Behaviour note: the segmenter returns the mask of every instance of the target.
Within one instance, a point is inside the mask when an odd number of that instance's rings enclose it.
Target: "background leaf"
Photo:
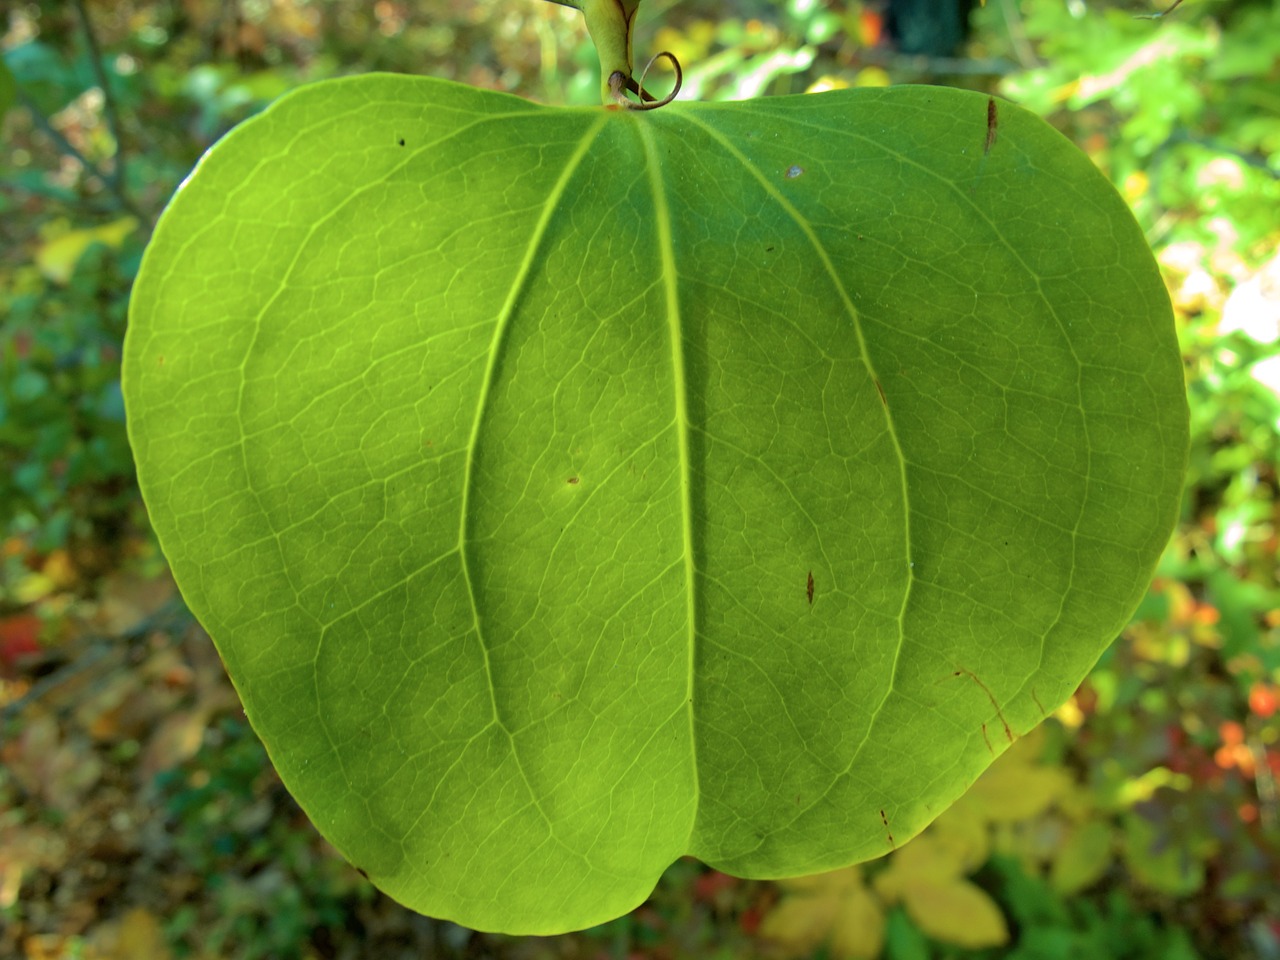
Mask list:
[[[634,907],[681,853],[746,877],[806,874],[878,855],[911,837],[961,793],[999,752],[1069,695],[1136,606],[1173,522],[1186,452],[1186,406],[1167,299],[1144,241],[1119,198],[1083,155],[1032,115],[981,96],[937,88],[860,91],[655,111],[554,110],[441,82],[373,75],[300,90],[241,128],[210,153],[163,219],[136,287],[125,360],[126,398],[143,492],[183,593],[212,634],[281,775],[323,832],[383,889],[419,910],[485,929],[544,933],[599,922]]]

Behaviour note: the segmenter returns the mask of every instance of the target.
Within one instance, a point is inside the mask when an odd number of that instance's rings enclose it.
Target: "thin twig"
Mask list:
[[[1001,0],[1001,15],[1005,22],[1009,37],[1015,53],[1021,65],[1025,69],[1035,68],[1041,65],[1027,36],[1021,15],[1015,3],[1010,0]]]
[[[101,168],[90,160],[69,141],[52,123],[26,91],[19,87],[17,92],[19,101],[31,115],[35,127],[52,140],[57,150],[80,164],[88,175],[99,181],[116,200],[119,206],[149,227],[151,223],[149,218],[138,208],[114,178],[103,172]]]
[[[1176,0],[1171,5],[1163,11],[1152,14],[1146,14],[1136,15],[1134,19],[1159,20],[1170,15],[1182,4],[1183,0]]]
[[[167,601],[157,610],[117,636],[84,637],[80,642],[85,649],[72,660],[34,683],[22,696],[0,708],[0,730],[32,703],[43,698],[52,691],[106,660],[122,656],[127,657],[137,652],[138,647],[157,631],[172,633],[186,628],[194,621],[184,602],[176,597]]]
[[[110,176],[117,193],[122,193],[124,184],[125,156],[121,134],[121,125],[109,81],[102,63],[102,55],[91,20],[83,0],[73,0],[73,4],[79,19],[90,57],[91,67],[103,95],[104,114],[115,145],[114,163]]]

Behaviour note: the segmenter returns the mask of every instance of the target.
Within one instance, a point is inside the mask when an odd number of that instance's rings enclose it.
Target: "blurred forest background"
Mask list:
[[[965,0],[648,0],[641,6],[635,57],[670,49],[685,67],[684,98],[737,98],[896,82],[950,83],[1000,94],[1043,115],[1086,151],[1129,201],[1160,261],[1177,315],[1192,411],[1192,452],[1181,521],[1143,606],[1072,700],[998,762],[969,796],[918,839],[880,862],[779,885],[730,879],[689,860],[674,864],[649,902],[629,916],[583,933],[543,939],[485,935],[411,914],[379,894],[327,847],[284,791],[245,721],[212,646],[177,598],[137,494],[123,420],[118,368],[131,282],[158,212],[203,151],[232,126],[299,83],[372,69],[431,74],[558,104],[597,102],[597,65],[577,12],[542,0],[9,0],[0,31],[0,727],[0,956],[36,958],[733,958],[1280,958],[1280,586],[1280,442],[1280,5],[1264,0],[1169,1]],[[666,91],[661,63],[647,85]]]

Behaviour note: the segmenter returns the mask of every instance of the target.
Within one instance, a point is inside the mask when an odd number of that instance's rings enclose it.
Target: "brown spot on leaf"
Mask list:
[[[892,834],[887,816],[884,810],[882,808],[879,812],[881,820],[885,830],[891,848],[896,849],[896,845]]]
[[[996,141],[997,135],[998,111],[996,102],[993,97],[989,97],[987,105],[987,122],[986,137],[984,149],[984,156],[988,154],[990,150]]]
[[[580,483],[580,478],[577,476],[570,476],[566,482],[571,485],[576,485]]]
[[[809,605],[812,606],[814,597],[815,581],[811,570],[809,571],[807,579],[806,593]]]
[[[987,696],[997,715],[1003,727],[1008,742],[1013,743],[1015,739],[999,705],[989,689],[974,673],[961,667],[957,669],[953,676],[958,677],[963,675],[967,676],[980,687]]]

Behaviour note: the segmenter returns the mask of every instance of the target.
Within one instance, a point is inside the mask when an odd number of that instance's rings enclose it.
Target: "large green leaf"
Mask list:
[[[674,858],[689,853],[731,873],[762,878],[809,873],[880,855],[915,834],[964,790],[995,755],[1067,697],[1136,606],[1174,519],[1186,449],[1186,406],[1170,308],[1149,251],[1121,201],[1087,159],[1030,113],[970,93],[921,87],[634,111],[554,108],[433,80],[375,76],[316,85],[286,97],[213,148],[165,214],[137,283],[124,364],[130,427],[147,505],[186,598],[210,632],[282,777],[323,833],[386,892],[416,909],[480,928],[544,933],[597,923],[635,907]]]

